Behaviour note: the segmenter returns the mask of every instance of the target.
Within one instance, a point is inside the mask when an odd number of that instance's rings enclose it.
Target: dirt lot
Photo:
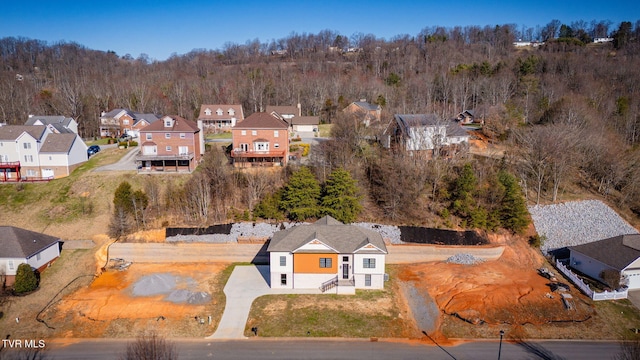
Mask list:
[[[133,336],[143,330],[155,329],[159,333],[170,337],[181,336],[203,336],[211,334],[217,324],[220,312],[224,309],[224,304],[218,304],[216,300],[203,304],[175,303],[166,299],[167,294],[161,294],[145,296],[134,296],[133,286],[145,276],[153,274],[169,274],[177,278],[176,290],[200,291],[210,293],[217,287],[214,280],[227,264],[133,264],[126,271],[108,270],[95,279],[91,284],[65,297],[42,316],[46,322],[57,329],[56,336],[63,337],[126,337]],[[208,324],[208,314],[213,316],[212,324]],[[205,320],[205,324],[200,324],[196,318]]]
[[[530,248],[523,238],[493,237],[493,241],[507,244],[503,256],[497,261],[490,261],[472,265],[462,265],[439,262],[401,266],[399,277],[404,281],[413,283],[417,288],[426,290],[434,300],[440,310],[440,323],[438,335],[450,338],[495,338],[500,330],[505,330],[509,338],[569,338],[614,339],[619,338],[622,322],[612,325],[610,307],[616,304],[595,304],[572,286],[570,292],[573,310],[566,310],[559,294],[550,290],[549,280],[539,275],[536,269],[544,265],[544,260],[537,252]],[[567,280],[557,277],[562,283],[571,284]],[[631,326],[625,323],[622,327]]]

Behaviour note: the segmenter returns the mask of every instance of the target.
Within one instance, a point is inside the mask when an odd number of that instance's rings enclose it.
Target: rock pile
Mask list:
[[[545,253],[569,246],[575,246],[620,235],[638,233],[638,231],[625,221],[612,209],[600,201],[596,200],[587,200],[583,201],[569,202],[560,204],[528,207],[538,234],[546,238],[540,249]]]
[[[477,258],[471,254],[461,253],[452,256],[447,259],[446,262],[449,263],[459,264],[466,265],[471,265],[479,263],[483,261],[482,259]]]

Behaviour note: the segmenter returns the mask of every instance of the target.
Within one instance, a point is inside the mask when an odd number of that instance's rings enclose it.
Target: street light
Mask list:
[[[504,334],[504,330],[500,330],[500,338],[499,347],[498,360],[500,360],[501,355],[501,351],[502,341]]]

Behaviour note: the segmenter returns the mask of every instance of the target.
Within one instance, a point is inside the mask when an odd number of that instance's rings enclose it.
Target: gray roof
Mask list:
[[[0,258],[29,258],[54,244],[58,244],[59,238],[36,232],[11,226],[0,226]]]
[[[296,117],[292,119],[292,124],[295,125],[317,125],[320,123],[319,116],[299,116],[301,117]]]
[[[326,216],[312,224],[296,226],[286,230],[280,231],[274,234],[270,241],[267,251],[292,252],[313,240],[317,239],[328,246],[334,249],[340,254],[352,253],[366,245],[371,244],[386,253],[387,250],[381,235],[378,232],[353,225],[346,225],[329,216]]]
[[[446,134],[449,137],[465,137],[463,136],[469,137],[469,134],[466,129],[465,129],[457,123],[455,121],[454,123],[450,123],[447,125]]]
[[[64,116],[46,116],[34,115],[29,117],[29,119],[24,124],[30,126],[35,125],[36,121],[40,121],[44,125],[53,124],[51,125],[59,124],[64,126],[68,126],[74,119],[72,118],[68,118]]]
[[[59,133],[74,133],[74,131],[73,131],[64,125],[63,124],[55,123],[53,124],[49,124],[49,126],[55,128],[52,131]]]
[[[625,235],[621,235],[602,240],[597,241],[576,246],[569,247],[570,251],[574,251],[578,252],[612,267],[618,270],[624,269],[640,257],[640,234],[629,234]]]
[[[371,104],[367,102],[359,101],[355,101],[354,104],[363,109],[367,111],[373,111],[380,110],[381,108],[379,105],[375,104]]]
[[[75,133],[52,133],[47,136],[40,149],[40,153],[68,153],[72,147],[74,143],[78,137]]]
[[[151,124],[157,121],[160,117],[155,114],[151,113],[133,113],[133,116],[132,116],[135,120],[134,125],[138,123],[139,121],[144,120],[150,124]]]
[[[25,131],[35,138],[35,139],[40,140],[46,129],[46,125],[37,125],[33,126],[21,125],[8,125],[0,127],[0,140],[15,140]]]

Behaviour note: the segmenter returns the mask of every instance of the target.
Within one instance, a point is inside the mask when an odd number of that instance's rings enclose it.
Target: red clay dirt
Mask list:
[[[194,332],[198,336],[206,326],[202,326],[195,320],[196,316],[204,317],[213,310],[205,305],[195,305],[184,303],[175,303],[163,300],[165,295],[149,296],[133,296],[130,286],[143,276],[151,274],[165,273],[193,279],[198,284],[188,290],[211,292],[210,280],[228,264],[133,264],[127,271],[108,270],[99,275],[89,286],[81,289],[65,297],[45,314],[46,322],[55,327],[60,326],[59,337],[105,337],[134,336],[136,332],[152,328],[164,335],[188,335]]]
[[[492,236],[492,243],[501,243],[506,245],[502,257],[496,261],[489,261],[473,265],[465,265],[437,262],[404,266],[399,276],[401,280],[413,282],[418,288],[426,290],[435,301],[443,317],[453,316],[475,325],[510,325],[514,326],[531,325],[537,326],[554,322],[564,322],[583,321],[593,315],[593,310],[584,296],[572,287],[571,293],[576,310],[566,310],[558,293],[552,293],[548,285],[551,281],[537,274],[537,268],[543,266],[544,260],[541,255],[529,246],[523,238],[516,237]],[[442,336],[436,332],[434,336]]]

